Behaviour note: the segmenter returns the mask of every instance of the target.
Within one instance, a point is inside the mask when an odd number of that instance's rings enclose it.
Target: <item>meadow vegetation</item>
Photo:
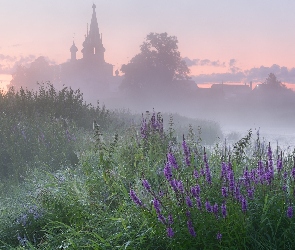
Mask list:
[[[152,111],[134,115],[125,110],[110,111],[106,107],[98,105],[94,107],[84,102],[82,93],[66,88],[58,91],[51,85],[41,85],[38,92],[23,90],[16,92],[12,89],[0,95],[0,169],[1,189],[0,212],[0,249],[292,249],[295,243],[293,233],[295,229],[294,208],[295,173],[294,152],[288,152],[267,143],[251,130],[242,138],[229,145],[223,138],[218,124],[210,121],[193,120],[176,115],[163,114]]]

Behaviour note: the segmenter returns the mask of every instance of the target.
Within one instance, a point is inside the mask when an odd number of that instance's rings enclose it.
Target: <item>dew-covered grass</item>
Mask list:
[[[268,143],[266,138],[262,139],[259,130],[250,130],[242,136],[232,132],[229,142],[223,138],[217,123],[207,121],[195,121],[176,115],[167,115],[151,111],[142,115],[132,114],[127,111],[110,111],[105,108],[87,106],[79,94],[66,90],[59,92],[50,86],[34,94],[28,91],[0,95],[1,109],[1,158],[0,243],[1,249],[293,249],[295,221],[293,212],[295,181],[294,151],[281,149],[277,144]]]

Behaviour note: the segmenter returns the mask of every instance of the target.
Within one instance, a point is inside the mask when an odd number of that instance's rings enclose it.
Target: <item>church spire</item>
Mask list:
[[[82,51],[83,55],[83,58],[97,58],[95,59],[101,62],[104,62],[104,55],[105,49],[103,46],[101,37],[99,31],[97,19],[96,14],[96,5],[94,4],[92,5],[93,11],[90,26],[88,32],[88,24],[87,27],[87,34],[83,43],[83,47]]]

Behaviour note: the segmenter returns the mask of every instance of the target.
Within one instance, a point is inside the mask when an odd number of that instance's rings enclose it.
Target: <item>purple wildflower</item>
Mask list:
[[[187,222],[189,233],[194,237],[196,237],[196,235],[195,231],[193,227],[192,221],[190,220],[187,221]]]
[[[241,198],[241,202],[242,210],[244,213],[246,212],[248,207],[247,200],[246,201],[245,197],[242,196]]]
[[[197,185],[196,186],[191,188],[191,192],[194,197],[196,197],[200,196],[200,187],[201,186]]]
[[[130,189],[130,196],[131,198],[134,202],[136,204],[139,206],[143,206],[142,202],[137,196],[134,190]]]
[[[187,218],[191,218],[191,214],[189,210],[187,210],[186,213]]]
[[[254,192],[254,188],[249,188],[247,189],[248,197],[251,199],[253,199]]]
[[[224,201],[221,206],[221,209],[223,218],[226,218],[227,216],[227,209],[226,204]]]
[[[207,200],[205,204],[207,212],[212,212],[212,207],[209,201]]]
[[[200,211],[202,207],[202,205],[200,197],[197,197],[196,199],[197,207]]]
[[[224,180],[226,179],[227,167],[226,163],[224,162],[222,162],[221,173],[221,179],[225,179]]]
[[[224,185],[221,189],[222,196],[226,198],[228,196],[227,191],[227,187],[224,187]]]
[[[146,179],[145,178],[142,182],[142,184],[147,191],[150,191],[151,188],[150,185]]]
[[[220,241],[222,239],[222,235],[219,231],[216,236],[216,239]]]
[[[192,201],[191,200],[189,196],[186,196],[186,203],[188,207],[193,207]]]
[[[168,217],[168,221],[171,226],[173,223],[173,218],[171,214],[169,214]]]
[[[184,189],[182,181],[181,180],[179,181],[178,182],[177,186],[179,191],[182,193],[184,193]]]
[[[293,216],[293,210],[292,206],[289,206],[287,210],[287,216],[288,218],[292,218]]]
[[[155,198],[154,197],[153,204],[155,209],[158,215],[159,213],[160,215],[161,210],[160,209],[160,202]]]
[[[168,161],[165,165],[164,170],[164,174],[167,180],[170,181],[171,181],[172,177],[172,170],[169,164],[169,163]]]
[[[278,156],[277,165],[277,169],[279,173],[281,172],[283,168],[283,164],[282,159],[281,160]]]
[[[293,167],[291,173],[292,176],[295,181],[295,167]]]
[[[170,239],[171,238],[174,236],[174,233],[171,227],[168,227],[167,230],[167,235]]]
[[[27,245],[28,241],[28,240],[24,234],[24,237],[23,238],[18,234],[17,238],[21,246],[24,247]]]
[[[178,184],[177,180],[174,179],[170,181],[170,184],[174,191],[177,192],[178,190]]]
[[[213,206],[213,213],[217,216],[219,209],[218,205],[216,202]]]
[[[197,170],[194,170],[193,175],[195,178],[196,179],[200,178],[199,177],[199,174]]]
[[[184,136],[183,134],[183,140],[182,145],[185,157],[185,161],[187,166],[190,166],[190,150],[186,143]]]
[[[178,166],[175,158],[173,154],[172,153],[168,153],[167,158],[170,165],[171,166],[175,169],[178,169]]]
[[[165,218],[162,214],[158,214],[158,220],[165,225],[166,223],[166,219]]]

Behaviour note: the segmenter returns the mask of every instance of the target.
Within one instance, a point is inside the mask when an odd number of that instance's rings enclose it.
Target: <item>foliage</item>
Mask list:
[[[202,128],[195,130],[191,125],[185,134],[178,140],[172,115],[167,128],[162,113],[151,112],[141,116],[141,124],[134,123],[123,131],[106,130],[96,119],[93,132],[79,129],[74,113],[73,118],[63,117],[67,112],[56,118],[49,116],[48,120],[40,113],[31,114],[26,108],[18,106],[24,111],[17,113],[11,112],[11,118],[21,124],[16,129],[26,129],[26,143],[21,142],[24,138],[21,130],[17,130],[19,147],[22,157],[16,156],[21,164],[26,155],[25,148],[33,149],[40,159],[40,165],[46,162],[46,152],[41,153],[42,143],[34,139],[41,129],[46,132],[46,139],[56,146],[55,152],[50,150],[54,159],[61,159],[60,152],[65,152],[70,147],[80,160],[74,164],[55,162],[52,169],[41,168],[37,166],[29,171],[24,181],[16,185],[1,184],[0,217],[0,246],[4,249],[174,249],[291,249],[295,243],[293,235],[295,228],[294,206],[295,172],[295,152],[280,152],[279,147],[274,153],[270,144],[261,141],[257,132],[257,138],[253,138],[251,129],[245,137],[230,145],[219,141],[213,146],[204,145],[202,138]],[[70,133],[74,133],[77,139],[69,143],[64,125]],[[9,128],[9,116],[3,116],[1,122],[4,128]],[[10,144],[17,142],[10,139],[6,141],[8,149],[16,148]],[[13,103],[8,97],[0,96],[9,111],[8,98]],[[107,117],[112,123],[119,124],[110,113]],[[52,106],[48,105],[48,114],[54,114]],[[27,166],[31,168],[33,163],[28,161]]]
[[[182,59],[177,45],[178,41],[175,36],[170,36],[166,33],[149,33],[140,48],[140,53],[133,57],[129,63],[122,66],[121,70],[124,74],[124,79],[122,86],[130,90],[136,91],[138,89],[142,89],[146,90],[149,88],[155,88],[162,85],[169,88],[172,80],[188,79],[189,70],[186,64]]]

